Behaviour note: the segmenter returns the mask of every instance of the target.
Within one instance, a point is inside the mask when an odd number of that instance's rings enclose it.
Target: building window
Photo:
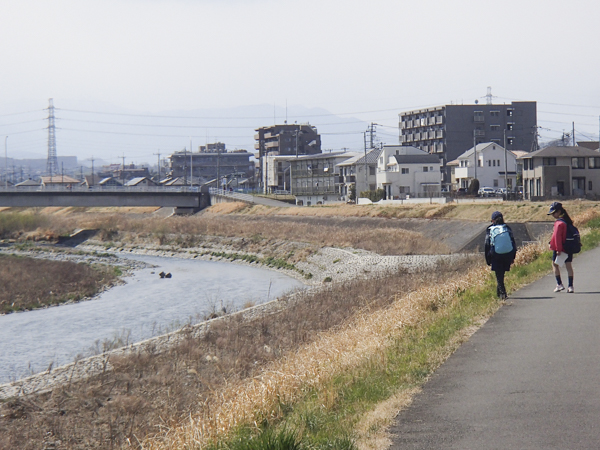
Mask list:
[[[491,160],[488,160],[488,166],[491,167]]]
[[[512,138],[507,138],[507,145],[513,145],[514,141],[514,138],[510,137]]]
[[[490,125],[491,132],[492,131],[499,131],[500,129],[500,125]]]
[[[584,193],[585,189],[585,178],[581,177],[582,178],[574,178],[576,177],[572,178],[572,182],[573,194],[576,195],[583,193]],[[581,192],[576,192],[576,191],[580,191]]]
[[[592,182],[590,179],[588,182],[588,191],[592,191]]]
[[[507,123],[507,130],[510,131],[514,130],[514,123]]]
[[[498,179],[494,179],[493,182],[493,187],[498,187]]]
[[[428,167],[425,166],[421,169],[424,169],[421,171],[425,172],[428,172]]]
[[[546,166],[555,166],[556,164],[556,158],[554,157],[544,157],[543,160],[543,165]]]
[[[585,169],[585,158],[583,157],[573,157],[572,160],[572,168],[575,169]]]
[[[492,117],[499,117],[500,115],[500,111],[498,110],[493,110],[489,112]]]
[[[513,117],[514,113],[514,109],[508,109],[506,110],[507,116],[508,117]]]
[[[590,157],[588,160],[588,168],[591,169],[600,169],[600,157]]]
[[[402,174],[408,174],[409,172],[409,168],[402,168],[401,171]]]

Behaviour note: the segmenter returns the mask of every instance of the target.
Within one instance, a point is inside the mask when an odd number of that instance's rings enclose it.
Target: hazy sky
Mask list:
[[[396,143],[398,112],[440,104],[484,102],[488,85],[498,104],[518,100],[537,100],[541,139],[557,138],[574,123],[578,140],[598,140],[600,109],[600,3],[596,0],[514,0],[494,1],[318,0],[293,1],[281,0],[0,0],[0,136],[7,136],[11,155],[34,153],[44,156],[47,150],[43,129],[49,97],[57,108],[113,112],[113,116],[70,113],[78,121],[108,121],[103,132],[73,133],[57,130],[58,154],[96,155],[111,158],[126,152],[154,161],[152,144],[136,145],[134,134],[128,134],[126,147],[114,145],[118,121],[127,119],[117,113],[162,115],[168,113],[255,105],[288,106],[289,120],[323,122],[323,117],[294,117],[294,107],[321,108],[340,116],[385,125],[379,128],[387,143]],[[155,134],[182,135],[164,153],[186,146],[192,135],[223,137],[226,133],[213,130],[170,130],[154,127]],[[253,130],[245,130],[246,138],[238,132],[227,147],[253,146]],[[358,131],[347,135],[344,146],[361,148],[363,123]],[[66,119],[67,112],[56,111],[65,129],[75,126]]]

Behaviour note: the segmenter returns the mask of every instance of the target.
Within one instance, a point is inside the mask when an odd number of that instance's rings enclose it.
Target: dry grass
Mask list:
[[[0,312],[5,313],[16,311],[28,310],[51,305],[55,305],[69,301],[77,301],[83,298],[93,296],[102,289],[114,283],[118,279],[113,268],[102,266],[91,267],[87,264],[64,261],[57,261],[0,255]]]
[[[299,383],[312,373],[317,376],[313,381],[323,380],[333,372],[324,370],[330,360],[324,358],[320,364],[315,358],[330,355],[333,348],[323,341],[326,335],[332,345],[337,331],[347,330],[346,336],[360,347],[362,341],[348,325],[356,315],[371,323],[370,315],[389,307],[398,291],[411,292],[424,282],[423,274],[401,274],[391,277],[358,281],[341,286],[335,285],[319,293],[305,294],[284,311],[249,322],[240,322],[232,315],[224,322],[215,323],[203,339],[192,339],[166,353],[158,354],[150,347],[137,354],[112,360],[114,370],[82,383],[73,383],[48,394],[16,399],[2,406],[0,422],[0,448],[41,448],[43,441],[60,442],[60,449],[114,448],[130,443],[137,447],[136,441],[157,433],[161,436],[152,442],[167,442],[161,430],[173,430],[189,417],[207,417],[207,422],[221,425],[223,416],[213,416],[216,411],[229,411],[226,400],[233,400],[232,391],[241,395],[235,402],[245,397],[257,402],[259,393],[267,394],[274,386],[268,378],[273,375],[272,369],[264,371],[264,367],[273,364],[278,368],[292,363],[299,377],[286,369],[288,380],[281,387],[294,379]],[[458,267],[441,268],[433,275],[428,273],[427,281],[442,280],[452,276]],[[319,366],[312,369],[295,356],[298,348],[302,348],[300,355],[312,348],[309,358]],[[266,395],[260,402],[272,406],[273,397]],[[352,361],[334,360],[335,368]],[[245,395],[239,389],[249,384],[249,389]],[[315,350],[311,342],[318,342],[319,350]],[[165,448],[180,448],[169,443]]]
[[[468,288],[485,284],[490,270],[480,265],[461,276],[456,276],[442,284],[433,283],[402,296],[396,296],[393,303],[387,307],[374,310],[366,310],[339,327],[319,333],[314,340],[296,351],[270,363],[261,373],[216,393],[209,402],[202,403],[199,412],[180,425],[168,428],[164,435],[150,440],[143,447],[149,449],[162,449],[200,447],[220,435],[226,434],[240,424],[259,423],[265,419],[272,420],[282,417],[281,404],[292,404],[304,395],[308,389],[325,386],[335,375],[360,365],[382,351],[401,335],[405,326],[416,325],[432,312],[455,300],[458,294]],[[335,397],[334,393],[330,400],[325,389],[324,403],[331,402]]]

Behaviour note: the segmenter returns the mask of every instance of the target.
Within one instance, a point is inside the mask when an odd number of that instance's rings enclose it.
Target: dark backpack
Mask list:
[[[568,224],[564,219],[558,219],[564,222],[567,226],[567,230],[566,239],[563,245],[563,247],[566,253],[571,254],[580,253],[582,245],[581,244],[579,230],[573,225]]]

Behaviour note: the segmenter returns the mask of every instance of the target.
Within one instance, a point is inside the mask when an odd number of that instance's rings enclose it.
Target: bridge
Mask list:
[[[29,188],[0,187],[0,207],[153,207],[173,207],[175,214],[193,214],[213,204],[221,202],[242,202],[250,204],[261,204],[269,206],[290,207],[289,203],[215,188],[182,186],[172,187],[96,187],[88,188],[76,186],[69,189],[63,187]]]
[[[62,188],[27,189],[19,188],[10,188],[0,189],[0,207],[146,207],[150,206],[175,208],[176,213],[191,213],[196,212],[210,205],[210,195],[207,189],[200,189],[196,187],[97,187],[90,188],[74,187],[70,189]]]

